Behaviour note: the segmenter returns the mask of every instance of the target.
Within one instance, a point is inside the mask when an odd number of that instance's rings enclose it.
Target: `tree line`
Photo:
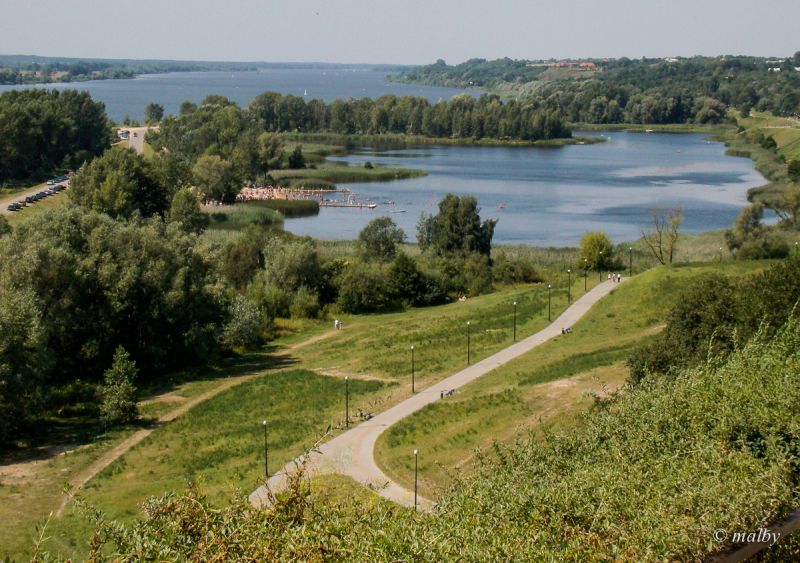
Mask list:
[[[100,154],[110,145],[111,131],[103,102],[94,102],[88,93],[74,90],[55,91],[35,90],[8,91],[0,95],[0,186],[7,183],[41,180],[55,173],[77,168],[84,162]]]
[[[772,112],[778,115],[795,115],[800,113],[800,72],[793,70],[800,65],[800,52],[777,62],[770,62],[763,58],[739,56],[715,57],[696,57],[674,61],[655,59],[632,60],[625,58],[607,61],[593,60],[600,72],[580,73],[562,76],[547,72],[546,67],[530,65],[528,61],[474,59],[451,67],[442,61],[391,78],[403,81],[462,87],[479,86],[513,94],[530,101],[536,101],[549,110],[558,111],[569,121],[601,124],[614,123],[666,124],[673,123],[718,123],[724,119],[727,108],[736,107],[746,114],[752,109]]]

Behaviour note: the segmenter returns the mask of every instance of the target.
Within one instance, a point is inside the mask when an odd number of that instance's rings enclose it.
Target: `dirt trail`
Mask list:
[[[167,423],[186,413],[191,409],[211,398],[231,388],[264,374],[266,370],[226,379],[217,386],[197,396],[187,400],[172,410],[160,416],[153,427],[139,430],[134,433],[105,453],[83,470],[69,480],[70,493],[64,496],[55,513],[56,516],[60,516],[75,494],[79,490],[98,474],[147,437],[162,424]],[[281,353],[290,353],[309,345],[334,336],[337,332],[329,331],[285,348]],[[171,391],[147,400],[150,402],[156,402],[170,397],[174,398],[174,392]]]

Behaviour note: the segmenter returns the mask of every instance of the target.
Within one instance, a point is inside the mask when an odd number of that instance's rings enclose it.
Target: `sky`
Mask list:
[[[0,54],[23,54],[72,57],[238,61],[427,64],[441,58],[452,64],[476,57],[530,59],[600,57],[652,57],[737,54],[786,57],[800,49],[797,27],[800,16],[800,0],[600,0],[290,0],[0,0]]]

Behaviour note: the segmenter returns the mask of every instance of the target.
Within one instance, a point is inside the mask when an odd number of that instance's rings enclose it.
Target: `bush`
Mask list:
[[[291,293],[267,281],[264,272],[260,272],[253,281],[247,292],[248,298],[252,300],[263,312],[268,318],[272,319],[280,317],[285,318],[289,316],[292,297]]]
[[[305,286],[301,286],[292,297],[290,308],[291,317],[296,318],[313,318],[317,316],[320,308],[318,295]]]
[[[256,304],[241,295],[236,295],[231,305],[229,319],[224,327],[222,335],[223,342],[230,347],[248,349],[253,347],[260,341],[263,325],[261,312]]]
[[[789,253],[789,246],[785,239],[778,234],[772,231],[767,231],[760,234],[755,238],[747,240],[740,246],[736,254],[736,258],[749,260],[758,259],[764,259],[785,258]]]
[[[386,271],[386,265],[355,262],[348,265],[340,276],[337,284],[339,289],[337,303],[341,311],[348,313],[371,312],[383,311],[398,305],[387,289],[389,285],[389,280]]]
[[[101,421],[108,426],[129,423],[136,419],[138,413],[136,399],[136,389],[134,382],[138,373],[134,362],[130,359],[130,355],[120,345],[115,352],[112,365],[104,374],[104,382],[99,388]]]

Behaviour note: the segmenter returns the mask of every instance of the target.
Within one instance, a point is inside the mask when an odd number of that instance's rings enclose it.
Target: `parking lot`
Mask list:
[[[20,212],[44,199],[57,194],[67,189],[69,180],[68,176],[61,176],[49,180],[45,183],[3,198],[0,201],[0,213],[8,214]]]

